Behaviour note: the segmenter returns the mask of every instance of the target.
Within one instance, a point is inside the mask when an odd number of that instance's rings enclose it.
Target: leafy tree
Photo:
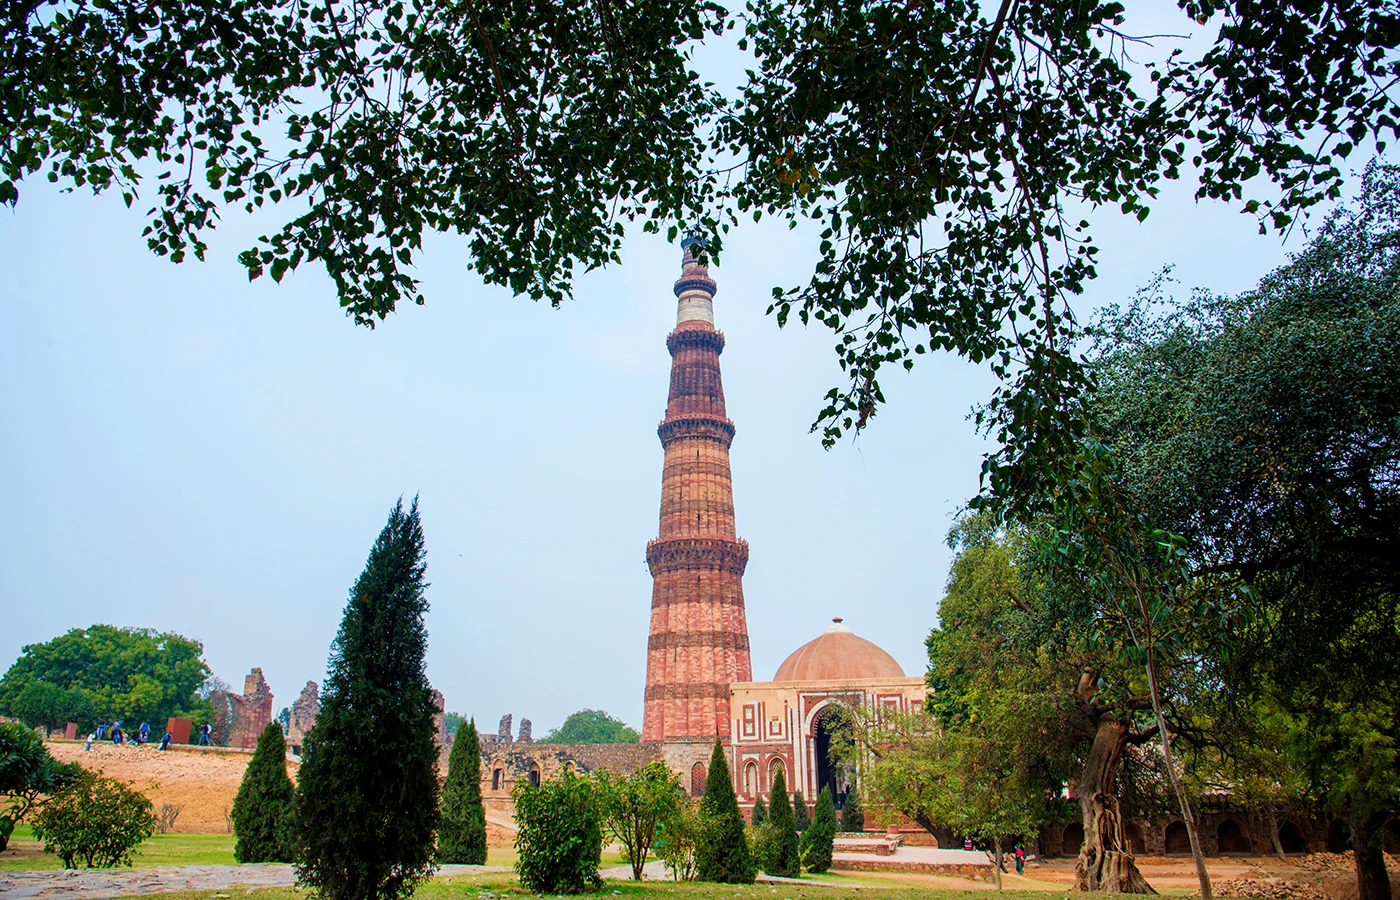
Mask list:
[[[33,731],[17,723],[0,723],[0,800],[4,805],[0,820],[0,851],[4,850],[15,825],[40,808],[43,803],[79,777],[84,772],[77,764],[59,763],[49,754],[42,741]]]
[[[67,689],[47,681],[33,680],[26,684],[11,703],[11,712],[28,726],[44,728],[47,737],[54,729],[61,729],[69,722],[75,722],[82,731],[89,728],[95,720],[91,701],[85,693],[79,690]]]
[[[481,754],[479,738],[473,719],[458,731],[449,756],[447,777],[443,786],[441,820],[437,833],[436,858],[439,863],[485,865],[487,851],[485,813],[481,795]]]
[[[33,825],[34,835],[44,842],[44,849],[59,856],[66,868],[77,868],[80,863],[87,868],[109,868],[121,865],[131,866],[132,851],[154,833],[156,824],[150,799],[114,779],[92,773],[86,773],[63,788],[40,812]]]
[[[685,802],[685,794],[678,778],[662,760],[652,760],[625,779],[603,770],[598,777],[599,796],[605,830],[623,847],[624,855],[632,869],[634,880],[641,881],[648,855],[666,823],[675,820]]]
[[[434,835],[439,819],[434,715],[436,710],[424,669],[427,639],[424,541],[416,499],[407,512],[399,501],[372,547],[364,570],[355,582],[331,651],[319,714],[305,739],[298,779],[298,878],[329,900],[381,900],[405,897],[432,872]]]
[[[834,802],[829,786],[824,786],[820,792],[815,806],[812,823],[802,836],[802,864],[808,871],[821,874],[828,871],[831,865],[837,824]]]
[[[800,832],[805,831],[810,824],[810,817],[807,809],[805,800],[800,791],[794,791],[791,800],[794,822],[796,829]]]
[[[599,872],[602,844],[602,825],[596,784],[590,779],[565,770],[559,780],[545,781],[536,787],[521,779],[513,790],[518,830],[515,842],[518,853],[515,869],[524,888],[542,894],[576,894],[598,889],[603,884]]]
[[[584,709],[570,715],[561,726],[548,732],[541,741],[548,743],[581,744],[612,744],[635,743],[640,742],[640,734],[634,729],[604,711]]]
[[[762,826],[767,819],[768,815],[767,808],[762,796],[760,794],[756,799],[750,817],[750,824],[755,827]]]
[[[1393,561],[1400,553],[1400,488],[1392,474],[1400,464],[1400,401],[1393,388],[1400,365],[1400,170],[1373,164],[1366,172],[1357,205],[1338,210],[1292,260],[1239,297],[1197,292],[1189,302],[1154,309],[1144,302],[1106,316],[1091,364],[1100,385],[1090,409],[1106,450],[1105,473],[1127,508],[1168,535],[1190,600],[1210,611],[1185,638],[1194,642],[1202,664],[1238,708],[1268,701],[1312,724],[1311,734],[1328,735],[1334,759],[1349,756],[1339,748],[1367,733],[1393,740],[1395,731],[1321,722],[1348,705],[1379,710],[1370,722],[1394,722],[1400,680],[1400,579]],[[1357,841],[1360,896],[1388,897],[1386,870],[1363,859],[1368,841]],[[1356,796],[1356,809],[1372,809],[1380,799]],[[1356,787],[1385,784],[1361,778],[1349,782]]]
[[[178,635],[147,629],[118,628],[106,625],[95,625],[86,629],[74,629],[46,643],[26,645],[0,681],[0,711],[20,718],[21,695],[31,684],[40,683],[83,694],[91,706],[68,706],[63,713],[67,722],[76,711],[85,725],[97,716],[163,722],[170,717],[184,717],[199,721],[207,720],[213,711],[195,694],[209,674],[201,643]],[[45,700],[46,709],[80,702],[70,695],[65,699]]]
[[[268,862],[292,862],[295,857],[295,790],[286,770],[286,743],[281,723],[269,722],[260,736],[255,751],[243,776],[231,810],[235,839],[234,858],[241,863]]]
[[[819,419],[827,442],[867,424],[882,399],[879,370],[943,348],[990,364],[1008,383],[986,414],[1001,447],[986,469],[993,492],[1021,482],[1078,433],[1072,403],[1087,384],[1067,349],[1075,334],[1070,302],[1096,274],[1098,251],[1075,206],[1114,206],[1141,220],[1166,179],[1193,178],[1200,198],[1222,199],[1279,231],[1314,204],[1337,196],[1346,159],[1396,127],[1398,101],[1386,87],[1399,71],[1394,10],[1371,0],[1264,4],[1178,0],[1181,27],[1213,30],[1200,53],[1171,52],[1145,65],[1132,14],[1120,3],[943,1],[914,4],[755,1],[733,20],[716,4],[651,0],[620,17],[608,3],[532,4],[516,0],[408,7],[385,0],[323,11],[285,0],[260,0],[248,14],[210,22],[191,0],[153,6],[137,0],[74,0],[59,18],[35,1],[4,23],[0,68],[12,73],[0,126],[0,202],[17,203],[20,181],[41,172],[66,186],[119,191],[133,205],[147,176],[156,185],[146,213],[148,245],[177,262],[205,254],[204,234],[229,206],[254,211],[290,201],[280,225],[239,256],[250,277],[281,278],[307,261],[324,263],[347,313],[368,324],[423,296],[410,272],[427,231],[466,235],[466,260],[487,282],[557,304],[570,293],[575,271],[617,261],[625,222],[642,217],[648,230],[699,230],[718,254],[725,233],[747,215],[812,221],[821,232],[812,280],[773,298],[778,321],[814,319],[832,329],[848,386],[831,393]],[[706,85],[689,64],[695,42],[718,34],[737,24],[755,58],[742,85]]]
[[[278,711],[274,719],[281,727],[283,731],[284,737],[289,733],[290,727],[290,708],[284,707]]]
[[[745,833],[743,817],[739,810],[726,757],[722,746],[717,738],[711,757],[705,789],[700,806],[703,828],[696,852],[696,867],[698,880],[725,883],[748,884],[754,880],[754,864]]]
[[[857,783],[853,778],[847,792],[841,815],[841,831],[851,833],[864,832],[865,819]]]
[[[469,720],[460,713],[448,711],[444,714],[445,726],[445,731],[449,737],[454,737],[465,723]]]
[[[759,861],[766,874],[781,877],[798,877],[800,873],[800,858],[798,833],[791,803],[787,796],[784,771],[779,767],[774,776],[771,792],[772,802],[767,820],[763,827],[766,831],[765,854]]]

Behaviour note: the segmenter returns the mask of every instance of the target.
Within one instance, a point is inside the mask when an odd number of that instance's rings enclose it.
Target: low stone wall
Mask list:
[[[994,879],[993,867],[903,860],[893,857],[874,857],[861,854],[861,858],[834,858],[831,867],[831,871],[856,871],[894,873],[913,873],[962,878],[992,883]]]

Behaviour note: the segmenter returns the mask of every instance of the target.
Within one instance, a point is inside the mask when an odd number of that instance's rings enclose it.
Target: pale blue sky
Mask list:
[[[404,309],[372,332],[341,316],[325,272],[310,265],[281,284],[248,282],[233,257],[269,224],[233,215],[212,239],[208,262],[174,266],[146,252],[139,219],[115,197],[63,196],[33,180],[15,212],[0,210],[0,608],[0,667],[26,645],[93,622],[171,630],[202,640],[214,672],[237,686],[251,666],[262,666],[280,707],[290,704],[307,679],[320,680],[347,591],[396,497],[419,493],[429,552],[429,675],[449,704],[492,730],[503,712],[533,719],[537,736],[580,707],[604,708],[640,727],[650,587],[643,551],[656,532],[662,455],[655,431],[665,407],[679,248],[638,232],[626,242],[623,265],[581,278],[574,300],[557,311],[482,285],[463,265],[463,241],[430,239],[420,265],[430,304]],[[729,338],[722,363],[730,414],[738,429],[732,453],[739,532],[752,546],[745,585],[755,678],[769,678],[786,654],[819,633],[834,614],[893,654],[911,675],[923,671],[923,640],[932,625],[950,558],[943,541],[955,509],[976,491],[982,445],[965,416],[992,388],[987,372],[950,357],[923,358],[912,374],[886,373],[887,406],[863,436],[825,452],[807,428],[839,374],[825,329],[779,328],[764,314],[771,286],[801,283],[813,260],[813,234],[747,223],[715,269],[717,324]],[[1110,212],[1095,217],[1104,265],[1085,302],[1122,300],[1168,262],[1184,285],[1242,290],[1284,258],[1278,238],[1256,236],[1254,220],[1220,204],[1195,205],[1185,188],[1169,191],[1144,225]]]

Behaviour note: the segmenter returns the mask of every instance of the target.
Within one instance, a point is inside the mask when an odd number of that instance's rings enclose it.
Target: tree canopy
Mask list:
[[[546,743],[579,744],[599,744],[636,743],[640,741],[640,734],[625,723],[602,710],[584,709],[570,715],[561,726],[549,731],[541,740]]]
[[[849,383],[830,392],[816,423],[828,443],[867,423],[883,399],[878,374],[935,349],[989,364],[1005,382],[983,419],[1001,444],[985,468],[992,491],[1008,490],[1047,464],[1080,429],[1074,405],[1086,382],[1069,349],[1076,327],[1069,303],[1096,274],[1098,252],[1083,212],[1104,206],[1144,219],[1164,180],[1192,180],[1197,193],[1258,217],[1261,229],[1287,229],[1299,213],[1338,194],[1345,162],[1364,145],[1380,147],[1397,126],[1400,17],[1385,0],[1249,4],[1235,0],[1177,0],[1180,25],[1210,35],[1199,54],[1157,48],[1122,3],[1031,2],[752,0],[734,14],[710,0],[644,0],[621,11],[605,0],[558,4],[502,0],[298,4],[292,0],[247,0],[229,16],[208,17],[194,0],[27,0],[1,25],[0,66],[14,75],[0,89],[0,201],[17,203],[22,181],[39,174],[65,186],[119,191],[130,206],[140,199],[151,249],[176,261],[205,255],[205,236],[227,210],[282,206],[276,228],[239,256],[251,279],[323,262],[347,314],[368,325],[424,295],[410,272],[427,233],[463,235],[467,263],[489,283],[556,304],[571,294],[575,272],[617,261],[626,222],[640,218],[646,230],[697,233],[716,256],[741,218],[769,215],[817,226],[817,262],[807,285],[775,288],[772,310],[781,324],[795,314],[831,328]],[[731,28],[752,60],[740,85],[703,82],[691,58],[700,41],[716,41]]]
[[[196,693],[211,672],[204,660],[202,643],[179,635],[146,629],[94,625],[86,629],[73,629],[45,643],[27,645],[0,681],[0,711],[30,720],[24,713],[33,710],[51,710],[53,715],[37,717],[36,725],[63,725],[61,719],[87,725],[97,716],[164,722],[168,717],[209,718],[209,707]]]

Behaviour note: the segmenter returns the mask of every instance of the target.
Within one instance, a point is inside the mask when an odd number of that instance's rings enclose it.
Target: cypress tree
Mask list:
[[[801,832],[806,830],[810,824],[810,818],[805,801],[800,791],[794,791],[792,797],[793,817],[797,831]]]
[[[864,816],[860,801],[857,782],[853,779],[848,790],[842,812],[841,823],[841,830],[845,832],[864,832]]]
[[[703,824],[702,838],[697,849],[697,879],[704,881],[746,884],[753,882],[755,873],[744,829],[744,821],[737,803],[727,761],[718,738],[712,754],[704,793],[700,805]]]
[[[483,865],[486,860],[486,830],[480,783],[480,743],[473,719],[460,728],[454,740],[449,758],[447,777],[442,791],[441,820],[437,836],[436,860],[440,863]]]
[[[764,801],[761,795],[756,798],[749,823],[755,827],[763,825],[767,818],[767,809]]]
[[[769,875],[781,877],[798,877],[800,873],[799,841],[794,819],[793,808],[787,797],[784,772],[780,767],[776,772],[772,792],[772,802],[768,820],[765,826],[772,833],[768,859],[764,860],[764,871]]]
[[[439,819],[434,703],[424,667],[427,638],[423,615],[427,612],[424,541],[416,500],[406,513],[399,501],[372,547],[364,570],[352,587],[337,636],[331,646],[327,678],[316,723],[306,737],[298,782],[298,879],[325,900],[390,900],[407,897],[433,870],[434,833]]]
[[[295,789],[286,771],[286,745],[281,725],[275,721],[268,724],[260,736],[254,753],[244,774],[230,812],[235,834],[234,858],[241,863],[268,862],[291,862],[294,858],[293,816]]]
[[[823,873],[830,869],[837,824],[835,809],[830,787],[826,786],[822,788],[815,806],[812,823],[803,834],[803,863],[810,872]]]

